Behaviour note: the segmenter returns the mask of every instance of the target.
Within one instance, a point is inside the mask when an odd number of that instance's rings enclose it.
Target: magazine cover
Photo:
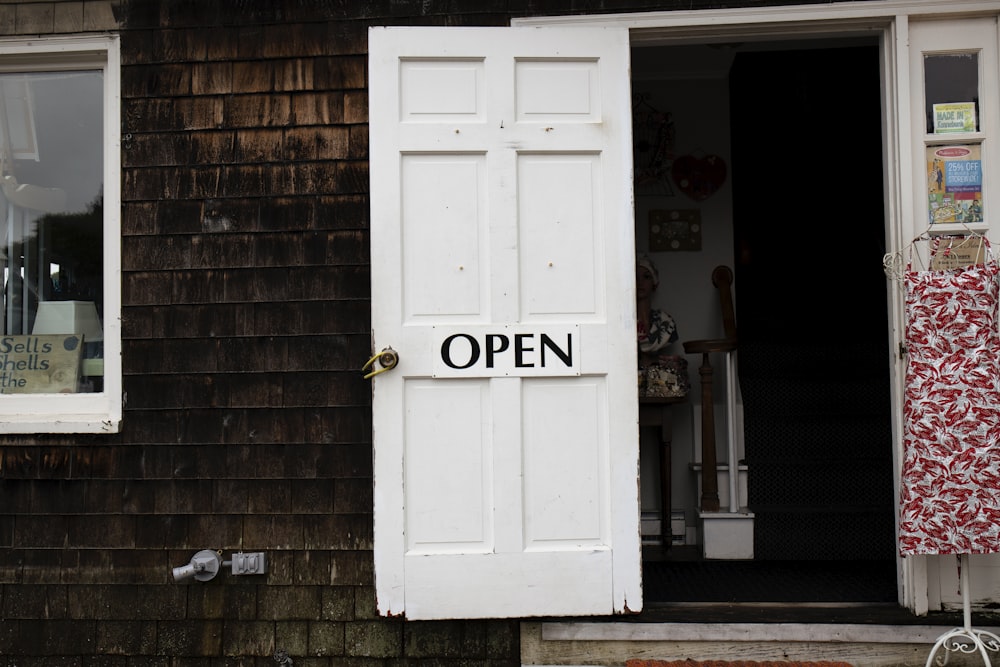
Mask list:
[[[927,147],[928,189],[928,201],[929,223],[934,224],[961,223],[965,224],[983,222],[984,216],[982,194],[982,178],[981,153],[979,145],[952,145]]]

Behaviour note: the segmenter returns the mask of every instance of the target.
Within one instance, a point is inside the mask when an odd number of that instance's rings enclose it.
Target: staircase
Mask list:
[[[743,401],[746,462],[749,468],[748,505],[756,516],[754,536],[755,558],[779,560],[856,560],[890,558],[895,554],[892,455],[887,368],[889,361],[884,345],[810,340],[797,343],[785,339],[777,342],[741,341],[739,353],[739,375]]]

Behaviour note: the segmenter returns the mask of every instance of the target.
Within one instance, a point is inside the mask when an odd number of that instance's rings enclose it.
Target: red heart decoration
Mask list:
[[[671,174],[677,186],[684,194],[697,201],[705,200],[716,192],[725,181],[727,173],[725,161],[717,155],[710,155],[700,158],[689,155],[677,157],[672,165]]]

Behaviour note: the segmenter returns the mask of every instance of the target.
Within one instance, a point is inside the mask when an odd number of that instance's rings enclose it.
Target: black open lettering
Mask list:
[[[549,349],[559,357],[567,367],[572,367],[572,334],[567,332],[567,344],[565,350],[559,348],[553,340],[546,334],[542,332],[541,337],[541,366],[546,368],[546,350]]]
[[[530,352],[534,351],[534,347],[527,347],[524,342],[525,339],[530,339],[534,337],[534,334],[515,334],[515,367],[521,368],[524,367],[534,367],[534,363],[525,363],[523,358],[525,352]]]
[[[510,343],[508,337],[502,334],[486,334],[486,368],[494,368],[494,355],[506,351],[509,347]]]
[[[470,334],[459,333],[447,337],[443,342],[441,348],[441,357],[445,364],[450,367],[456,369],[464,369],[469,368],[475,364],[479,359],[481,353],[479,344]],[[470,353],[469,360],[463,365],[456,364],[452,359],[451,354],[451,344],[457,338],[462,338],[468,341],[470,348]]]

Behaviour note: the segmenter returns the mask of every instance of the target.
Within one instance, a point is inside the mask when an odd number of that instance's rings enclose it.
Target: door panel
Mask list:
[[[373,349],[390,346],[399,352],[399,366],[373,377],[376,586],[380,613],[420,618],[609,614],[641,609],[633,238],[627,31],[623,30],[376,28],[370,32]]]
[[[521,245],[523,250],[524,320],[561,314],[602,316],[603,304],[598,302],[602,294],[597,287],[603,261],[603,249],[599,247],[602,219],[594,214],[601,210],[599,194],[599,155],[564,156],[530,155],[521,158],[518,165]]]
[[[403,456],[408,463],[405,481],[408,492],[406,523],[409,553],[431,553],[458,549],[485,552],[493,547],[487,540],[490,518],[486,510],[489,493],[489,441],[484,432],[487,423],[489,391],[486,382],[432,380],[414,380],[406,383],[406,451]],[[442,405],[449,406],[448,414],[462,414],[462,420],[451,419],[438,408]],[[470,447],[468,443],[481,443],[479,447]]]
[[[602,396],[603,383],[565,379],[525,381],[523,389],[524,403],[523,418],[524,444],[525,526],[526,548],[574,548],[582,544],[598,547],[608,542],[607,521],[601,511],[607,490],[601,483],[606,479],[607,453],[602,440],[593,438],[593,434],[605,432],[603,414],[606,403]],[[573,458],[572,466],[566,464],[567,454]]]
[[[472,317],[480,315],[486,301],[484,267],[480,263],[480,245],[485,237],[486,220],[481,193],[485,192],[485,155],[426,155],[402,156],[402,211],[406,212],[402,221],[402,245],[405,250],[403,270],[404,274],[403,289],[407,320],[423,317],[462,316]],[[458,271],[459,257],[466,261]]]

